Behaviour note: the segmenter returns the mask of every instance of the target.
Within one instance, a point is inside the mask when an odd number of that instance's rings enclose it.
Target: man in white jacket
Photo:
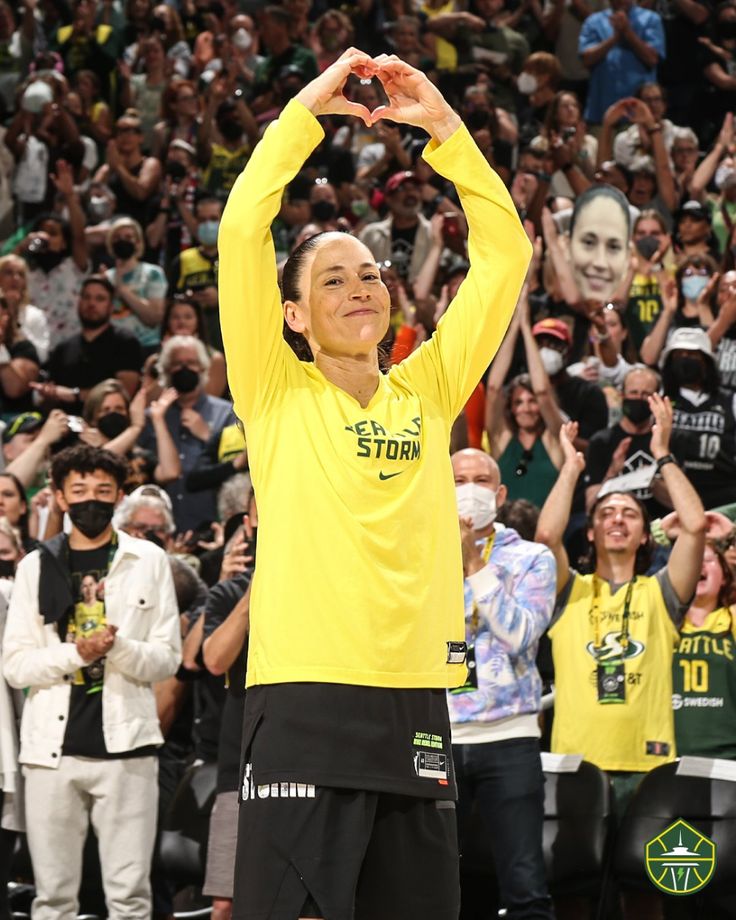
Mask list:
[[[4,635],[4,675],[11,686],[29,690],[22,718],[20,759],[26,781],[26,822],[37,892],[33,907],[33,920],[73,920],[77,913],[83,848],[90,820],[97,836],[108,911],[111,920],[151,917],[149,874],[155,834],[158,796],[156,746],[163,743],[152,685],[173,675],[180,664],[180,638],[178,610],[167,555],[156,545],[113,530],[111,520],[126,475],[125,461],[106,451],[82,445],[58,453],[51,471],[57,502],[72,520],[71,533],[56,536],[25,557],[18,567]]]

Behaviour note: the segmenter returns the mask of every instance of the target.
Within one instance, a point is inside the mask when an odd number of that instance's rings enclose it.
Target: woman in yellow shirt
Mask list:
[[[445,690],[465,680],[461,554],[454,489],[448,451],[450,428],[503,339],[532,251],[508,193],[444,98],[423,74],[393,56],[374,59],[351,48],[289,102],[277,122],[270,125],[230,195],[219,229],[219,295],[230,388],[248,437],[251,473],[259,504],[258,563],[252,590],[240,821],[233,916],[239,920],[261,917],[350,916],[391,920],[413,915],[442,920],[458,915],[458,873],[453,810],[454,786]],[[423,128],[431,137],[423,156],[438,173],[455,180],[469,227],[470,272],[431,340],[386,374],[380,372],[377,348],[389,323],[389,296],[371,252],[355,238],[342,233],[323,233],[298,246],[284,268],[282,302],[270,225],[278,213],[283,191],[324,135],[316,115],[357,115],[368,125],[383,117]],[[389,106],[372,113],[342,96],[350,73],[366,80],[377,76],[388,96]],[[283,339],[284,323],[290,339],[299,341],[300,358]]]

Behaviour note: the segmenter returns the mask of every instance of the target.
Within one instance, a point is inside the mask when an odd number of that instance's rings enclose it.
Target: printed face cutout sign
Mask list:
[[[577,198],[571,222],[569,245],[569,255],[574,278],[582,300],[609,302],[614,296],[627,271],[629,260],[630,221],[628,203],[622,193],[610,186],[602,185],[593,187]]]

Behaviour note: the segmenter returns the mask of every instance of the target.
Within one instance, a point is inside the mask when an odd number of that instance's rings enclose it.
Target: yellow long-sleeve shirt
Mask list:
[[[424,156],[436,171],[455,181],[470,228],[469,252],[472,269],[431,340],[384,376],[365,410],[354,398],[328,381],[313,363],[300,362],[282,338],[283,317],[270,226],[279,209],[283,190],[324,135],[319,122],[295,99],[268,129],[232,190],[222,218],[219,237],[221,321],[234,409],[246,426],[250,466],[259,508],[258,563],[252,591],[247,685],[307,681],[404,688],[451,687],[464,682],[465,665],[448,662],[448,642],[464,641],[461,555],[455,497],[448,448],[451,425],[495,353],[514,309],[532,250],[509,195],[463,126],[441,145],[430,144]]]

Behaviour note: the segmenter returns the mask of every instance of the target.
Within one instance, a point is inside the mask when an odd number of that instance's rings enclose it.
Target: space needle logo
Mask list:
[[[711,880],[715,867],[716,844],[682,819],[679,819],[646,844],[645,851],[646,871],[651,881],[659,890],[672,895],[685,895],[692,894],[700,890]]]

